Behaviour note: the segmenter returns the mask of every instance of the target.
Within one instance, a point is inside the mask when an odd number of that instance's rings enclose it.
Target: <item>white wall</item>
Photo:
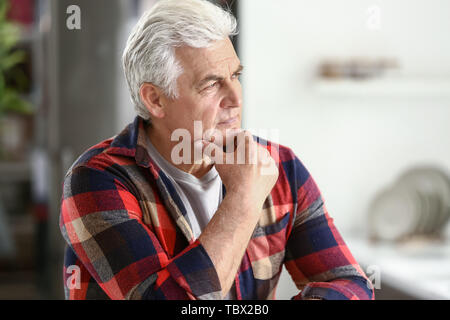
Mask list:
[[[364,214],[368,202],[375,190],[390,182],[403,170],[417,163],[430,163],[450,168],[450,95],[439,98],[407,96],[389,97],[325,97],[311,90],[314,69],[320,58],[331,56],[389,56],[399,58],[405,74],[412,74],[427,77],[433,75],[450,76],[450,42],[448,36],[450,29],[450,1],[373,1],[351,0],[340,1],[266,0],[241,0],[240,39],[241,59],[246,69],[242,80],[244,89],[244,125],[253,128],[276,128],[280,130],[280,142],[293,148],[312,174],[324,195],[328,207],[340,229],[349,229]],[[382,9],[382,24],[380,31],[371,31],[366,26],[367,15],[366,9],[375,3]]]
[[[280,142],[292,148],[310,171],[321,189],[330,213],[342,234],[366,228],[365,222],[368,206],[375,192],[389,184],[403,171],[416,164],[435,164],[448,170],[450,166],[450,95],[417,97],[415,93],[393,97],[350,95],[341,97],[325,96],[314,91],[314,71],[317,63],[323,57],[385,56],[398,58],[402,66],[402,74],[426,79],[432,76],[450,77],[450,0],[397,0],[383,1],[351,0],[330,1],[280,0],[240,0],[240,56],[246,70],[242,79],[244,91],[244,126],[252,128],[276,128],[280,130]],[[366,26],[369,18],[367,9],[376,4],[381,10],[380,30],[371,30]],[[296,291],[287,285],[285,274],[277,297],[286,298]]]

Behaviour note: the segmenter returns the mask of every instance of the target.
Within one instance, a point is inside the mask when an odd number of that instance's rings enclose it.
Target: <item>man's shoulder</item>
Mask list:
[[[72,165],[69,171],[70,171],[77,167],[84,166],[88,166],[90,162],[100,156],[101,158],[101,155],[104,151],[108,149],[113,139],[112,138],[103,141],[94,145],[90,147],[81,154],[75,161]]]
[[[113,137],[96,144],[92,146],[82,153],[69,169],[67,173],[68,174],[79,168],[87,168],[94,169],[102,171],[114,165],[123,165],[131,161],[130,154],[128,155],[113,145],[115,137]]]
[[[259,144],[265,147],[270,153],[274,160],[280,163],[284,163],[291,162],[298,160],[298,158],[292,149],[284,145],[262,138],[258,136],[254,136],[255,141]]]

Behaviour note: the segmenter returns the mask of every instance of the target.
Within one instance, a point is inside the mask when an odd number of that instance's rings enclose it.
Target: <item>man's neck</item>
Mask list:
[[[212,169],[213,165],[209,164],[205,160],[200,164],[195,164],[193,160],[193,156],[191,160],[191,164],[182,163],[178,165],[173,162],[171,158],[172,150],[179,142],[171,141],[171,136],[170,132],[166,133],[162,133],[160,130],[156,130],[153,126],[148,126],[146,131],[151,143],[160,154],[166,160],[175,167],[181,170],[194,176],[199,179],[201,178]],[[191,143],[191,154],[194,156],[193,147]]]

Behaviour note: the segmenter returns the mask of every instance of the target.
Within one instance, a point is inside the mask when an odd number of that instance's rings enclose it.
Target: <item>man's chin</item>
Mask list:
[[[234,139],[237,135],[237,134],[243,130],[240,125],[241,124],[236,124],[236,125],[224,128],[225,127],[217,126],[213,129],[209,129],[204,137],[204,139],[215,142],[217,145],[218,143],[218,139],[222,138],[222,146],[225,148],[228,142],[234,143]]]

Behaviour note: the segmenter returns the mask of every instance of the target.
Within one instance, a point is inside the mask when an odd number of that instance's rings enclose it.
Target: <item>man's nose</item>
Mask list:
[[[230,108],[241,107],[242,103],[242,92],[241,87],[239,82],[234,82],[230,81],[225,85],[226,91],[224,97],[221,103],[221,107],[224,108]]]

